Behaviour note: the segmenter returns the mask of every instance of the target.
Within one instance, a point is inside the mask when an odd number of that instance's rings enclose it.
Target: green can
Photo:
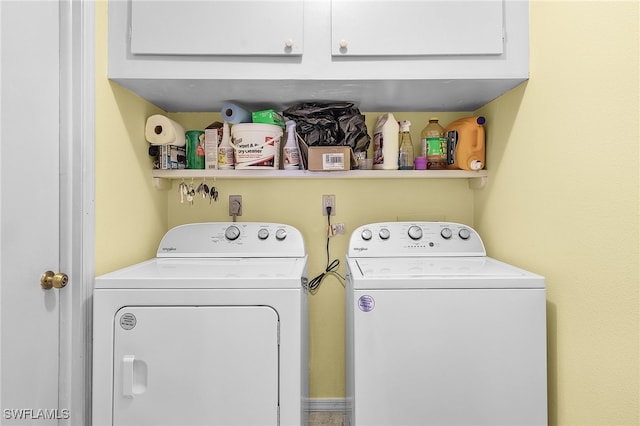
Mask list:
[[[196,130],[189,130],[185,132],[186,140],[187,169],[204,169],[205,167],[204,131]]]

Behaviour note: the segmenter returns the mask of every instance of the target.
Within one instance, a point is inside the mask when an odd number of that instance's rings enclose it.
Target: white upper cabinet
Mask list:
[[[503,53],[504,4],[502,0],[428,0],[424,1],[332,0],[331,18],[332,32],[332,54],[339,56],[355,55],[378,56],[468,55],[499,55]]]
[[[363,111],[473,111],[529,78],[529,5],[527,0],[109,0],[108,77],[168,112],[220,111],[226,101],[240,102],[252,109],[274,108],[281,110],[299,102],[314,101],[352,101]]]
[[[288,0],[283,1],[273,0],[267,1],[231,0],[131,0],[131,54],[136,55],[301,55],[303,51],[303,2]]]

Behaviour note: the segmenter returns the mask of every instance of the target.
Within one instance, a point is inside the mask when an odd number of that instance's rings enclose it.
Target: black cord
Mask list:
[[[343,287],[345,286],[345,278],[336,271],[341,263],[337,258],[330,262],[330,252],[329,248],[330,242],[331,218],[331,207],[326,207],[328,222],[328,226],[326,246],[327,263],[326,266],[325,271],[320,274],[311,280],[308,284],[308,289],[311,294],[315,294],[318,290],[323,280],[329,275],[333,275],[337,277],[340,281]]]

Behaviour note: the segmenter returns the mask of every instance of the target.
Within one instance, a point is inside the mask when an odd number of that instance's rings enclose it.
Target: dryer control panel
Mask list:
[[[395,257],[418,256],[486,256],[486,252],[482,241],[478,233],[472,228],[462,224],[450,222],[383,222],[365,225],[358,228],[351,235],[348,252],[348,257]]]
[[[199,258],[206,257],[224,258],[287,257],[304,257],[306,253],[302,235],[299,230],[289,225],[276,223],[250,222],[209,222],[180,225],[169,230],[161,240],[157,253],[157,257]]]

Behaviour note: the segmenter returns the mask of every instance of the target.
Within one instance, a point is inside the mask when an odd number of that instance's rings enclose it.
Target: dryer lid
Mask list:
[[[299,288],[302,280],[306,279],[307,256],[299,258],[162,258],[156,258],[115,271],[103,275],[96,278],[96,288],[176,288],[180,289],[191,288],[270,288]]]

